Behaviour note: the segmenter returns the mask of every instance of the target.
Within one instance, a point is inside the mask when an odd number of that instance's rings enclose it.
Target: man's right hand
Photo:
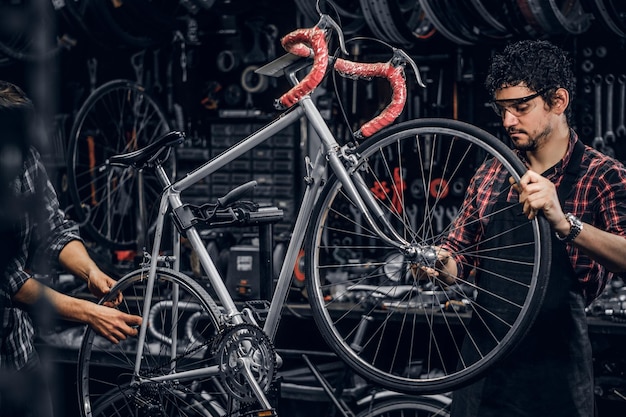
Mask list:
[[[142,324],[142,317],[128,314],[114,308],[102,305],[92,304],[93,308],[89,317],[88,323],[98,333],[113,343],[116,344],[130,336],[135,336],[139,333],[137,328]]]
[[[411,270],[413,277],[419,281],[429,279],[436,283],[441,282],[446,285],[451,285],[456,282],[457,270],[456,262],[454,261],[450,252],[436,245],[435,249],[437,253],[437,259],[433,268],[416,264],[411,265]]]

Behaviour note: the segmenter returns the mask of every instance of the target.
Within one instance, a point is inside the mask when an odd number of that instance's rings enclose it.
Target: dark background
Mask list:
[[[66,149],[73,119],[91,92],[106,81],[127,79],[140,82],[152,96],[161,103],[173,125],[193,139],[184,146],[193,149],[208,149],[216,145],[216,126],[231,127],[261,123],[276,114],[272,101],[286,90],[284,82],[271,83],[260,91],[246,91],[259,80],[242,80],[242,75],[252,66],[259,66],[282,54],[279,38],[295,28],[312,26],[316,21],[312,1],[250,0],[173,0],[124,2],[76,0],[0,1],[0,78],[20,84],[33,99],[46,124],[47,135],[32,138],[40,148],[64,209],[72,205],[67,189]],[[427,87],[421,90],[411,81],[408,105],[401,119],[430,116],[453,117],[476,124],[503,138],[498,119],[485,105],[487,98],[482,85],[490,56],[511,40],[525,38],[547,38],[570,52],[578,82],[573,108],[573,125],[586,143],[591,144],[595,134],[593,79],[624,75],[624,6],[615,0],[582,0],[563,4],[579,6],[579,15],[580,26],[566,31],[550,18],[555,2],[535,2],[534,16],[527,1],[511,0],[474,2],[458,1],[389,1],[391,14],[384,19],[364,12],[367,1],[337,0],[346,37],[386,37],[385,42],[404,49],[416,60]],[[626,328],[621,315],[606,316],[603,302],[618,294],[619,286],[608,290],[590,314],[598,381],[597,391],[601,416],[621,415],[626,411],[624,351]],[[324,84],[327,93],[318,97],[318,105],[327,110],[330,127],[344,132],[340,108],[343,104],[351,124],[372,117],[388,94],[384,85],[376,82],[368,87],[340,80],[335,89],[329,77]],[[76,414],[74,348],[77,332],[67,332],[63,322],[46,336],[55,343],[66,337],[67,347],[51,351],[56,373],[59,415]],[[352,58],[367,61],[389,58],[389,49],[369,39],[349,44]],[[289,337],[279,338],[278,347],[290,347],[295,340],[310,340],[311,321],[286,321]],[[297,163],[292,171],[293,189],[271,197],[287,208],[297,203],[301,174]],[[306,133],[294,132],[286,161],[299,161],[307,140]],[[481,3],[497,16],[504,29],[492,28],[468,3]],[[619,103],[617,82],[612,103],[614,128],[626,111]],[[617,159],[625,160],[624,137],[609,143]],[[606,131],[607,85],[602,86],[602,131]],[[178,169],[189,169],[200,161],[182,159]],[[101,254],[108,251],[86,238],[92,252]],[[60,285],[56,271],[50,271],[47,278],[52,285]],[[290,216],[278,229],[276,235],[288,233]],[[305,335],[294,337],[295,329],[306,329]],[[270,170],[260,170],[254,175],[274,175]],[[396,26],[396,33],[383,24],[391,22]],[[603,5],[609,16],[598,13]],[[238,185],[224,183],[220,189]],[[351,106],[354,96],[359,106]]]

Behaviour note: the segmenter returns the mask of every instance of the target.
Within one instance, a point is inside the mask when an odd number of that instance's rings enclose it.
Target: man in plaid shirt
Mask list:
[[[626,272],[626,169],[620,162],[584,144],[569,125],[575,80],[568,57],[561,49],[546,41],[525,40],[508,45],[503,52],[493,58],[486,81],[487,88],[493,100],[489,103],[499,116],[516,152],[529,169],[518,183],[514,183],[499,162],[491,161],[480,167],[470,183],[461,212],[443,245],[437,272],[428,271],[450,285],[479,261],[461,255],[464,249],[492,240],[488,245],[497,249],[499,237],[542,212],[552,229],[552,257],[546,300],[528,334],[505,359],[498,363],[480,380],[454,392],[451,413],[453,417],[525,416],[532,417],[589,417],[594,415],[592,354],[587,328],[585,306],[601,293],[613,274]],[[468,215],[481,221],[472,221]]]
[[[53,266],[56,262],[70,272],[86,281],[89,289],[95,296],[100,297],[109,292],[115,281],[100,270],[88,254],[74,224],[64,218],[59,209],[59,202],[36,150],[28,145],[27,134],[33,115],[33,105],[20,88],[8,82],[0,81],[0,109],[3,174],[0,178],[9,182],[1,184],[2,205],[0,209],[3,247],[0,265],[3,271],[0,289],[0,312],[2,323],[0,343],[0,377],[5,388],[8,381],[18,381],[24,374],[37,376],[39,361],[33,342],[35,332],[31,315],[40,307],[48,307],[62,318],[88,324],[114,344],[137,333],[135,326],[141,324],[141,318],[126,314],[112,307],[121,301],[121,296],[107,307],[57,292],[33,279],[27,268],[35,256],[44,256]],[[15,404],[15,397],[0,391],[0,414],[9,416],[51,414],[50,402],[38,409],[32,408],[42,406],[39,398],[30,398],[26,404]]]

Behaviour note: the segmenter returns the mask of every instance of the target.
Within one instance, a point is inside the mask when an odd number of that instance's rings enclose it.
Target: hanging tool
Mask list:
[[[602,152],[604,151],[605,145],[604,139],[602,133],[602,90],[603,78],[600,74],[596,74],[593,79],[594,89],[594,112],[595,116],[594,120],[595,124],[595,135],[592,143],[592,147]]]
[[[145,49],[136,53],[131,56],[131,64],[135,73],[136,80],[139,85],[143,85],[144,75],[144,63]]]
[[[605,143],[611,143],[615,142],[615,134],[613,130],[613,104],[614,88],[615,76],[612,74],[607,74],[604,79],[606,86],[606,129],[604,135],[604,139]]]
[[[159,56],[161,50],[157,49],[153,51],[153,86],[152,86],[155,92],[160,93],[164,90],[163,89],[160,78],[160,65]]]
[[[444,227],[444,222],[445,210],[443,206],[439,205],[434,209],[433,209],[431,213],[435,220],[435,231],[436,233],[440,233],[443,231]]]
[[[87,62],[89,78],[90,92],[91,93],[96,89],[97,83],[97,65],[98,63],[96,57],[91,57],[93,58],[89,58]]]
[[[620,74],[617,80],[619,87],[619,97],[618,120],[618,125],[615,131],[617,137],[622,138],[626,135],[625,117],[626,107],[626,74]]]
[[[258,19],[247,20],[246,25],[251,29],[253,37],[253,45],[250,51],[245,55],[243,59],[244,63],[258,63],[267,61],[266,55],[261,48],[260,43],[260,38],[263,33],[264,19],[260,18],[256,18]]]

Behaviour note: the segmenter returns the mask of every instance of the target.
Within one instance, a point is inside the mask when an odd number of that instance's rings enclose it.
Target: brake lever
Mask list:
[[[391,60],[393,65],[400,65],[408,62],[412,68],[416,78],[417,84],[423,88],[427,88],[426,87],[421,78],[420,74],[419,69],[415,62],[404,50],[397,48],[393,48],[393,56]]]
[[[340,26],[329,16],[325,14],[322,14],[319,21],[316,26],[322,29],[326,29],[330,28],[334,29],[337,34],[339,41],[341,51],[345,55],[349,55],[346,47],[345,42],[344,36]]]

